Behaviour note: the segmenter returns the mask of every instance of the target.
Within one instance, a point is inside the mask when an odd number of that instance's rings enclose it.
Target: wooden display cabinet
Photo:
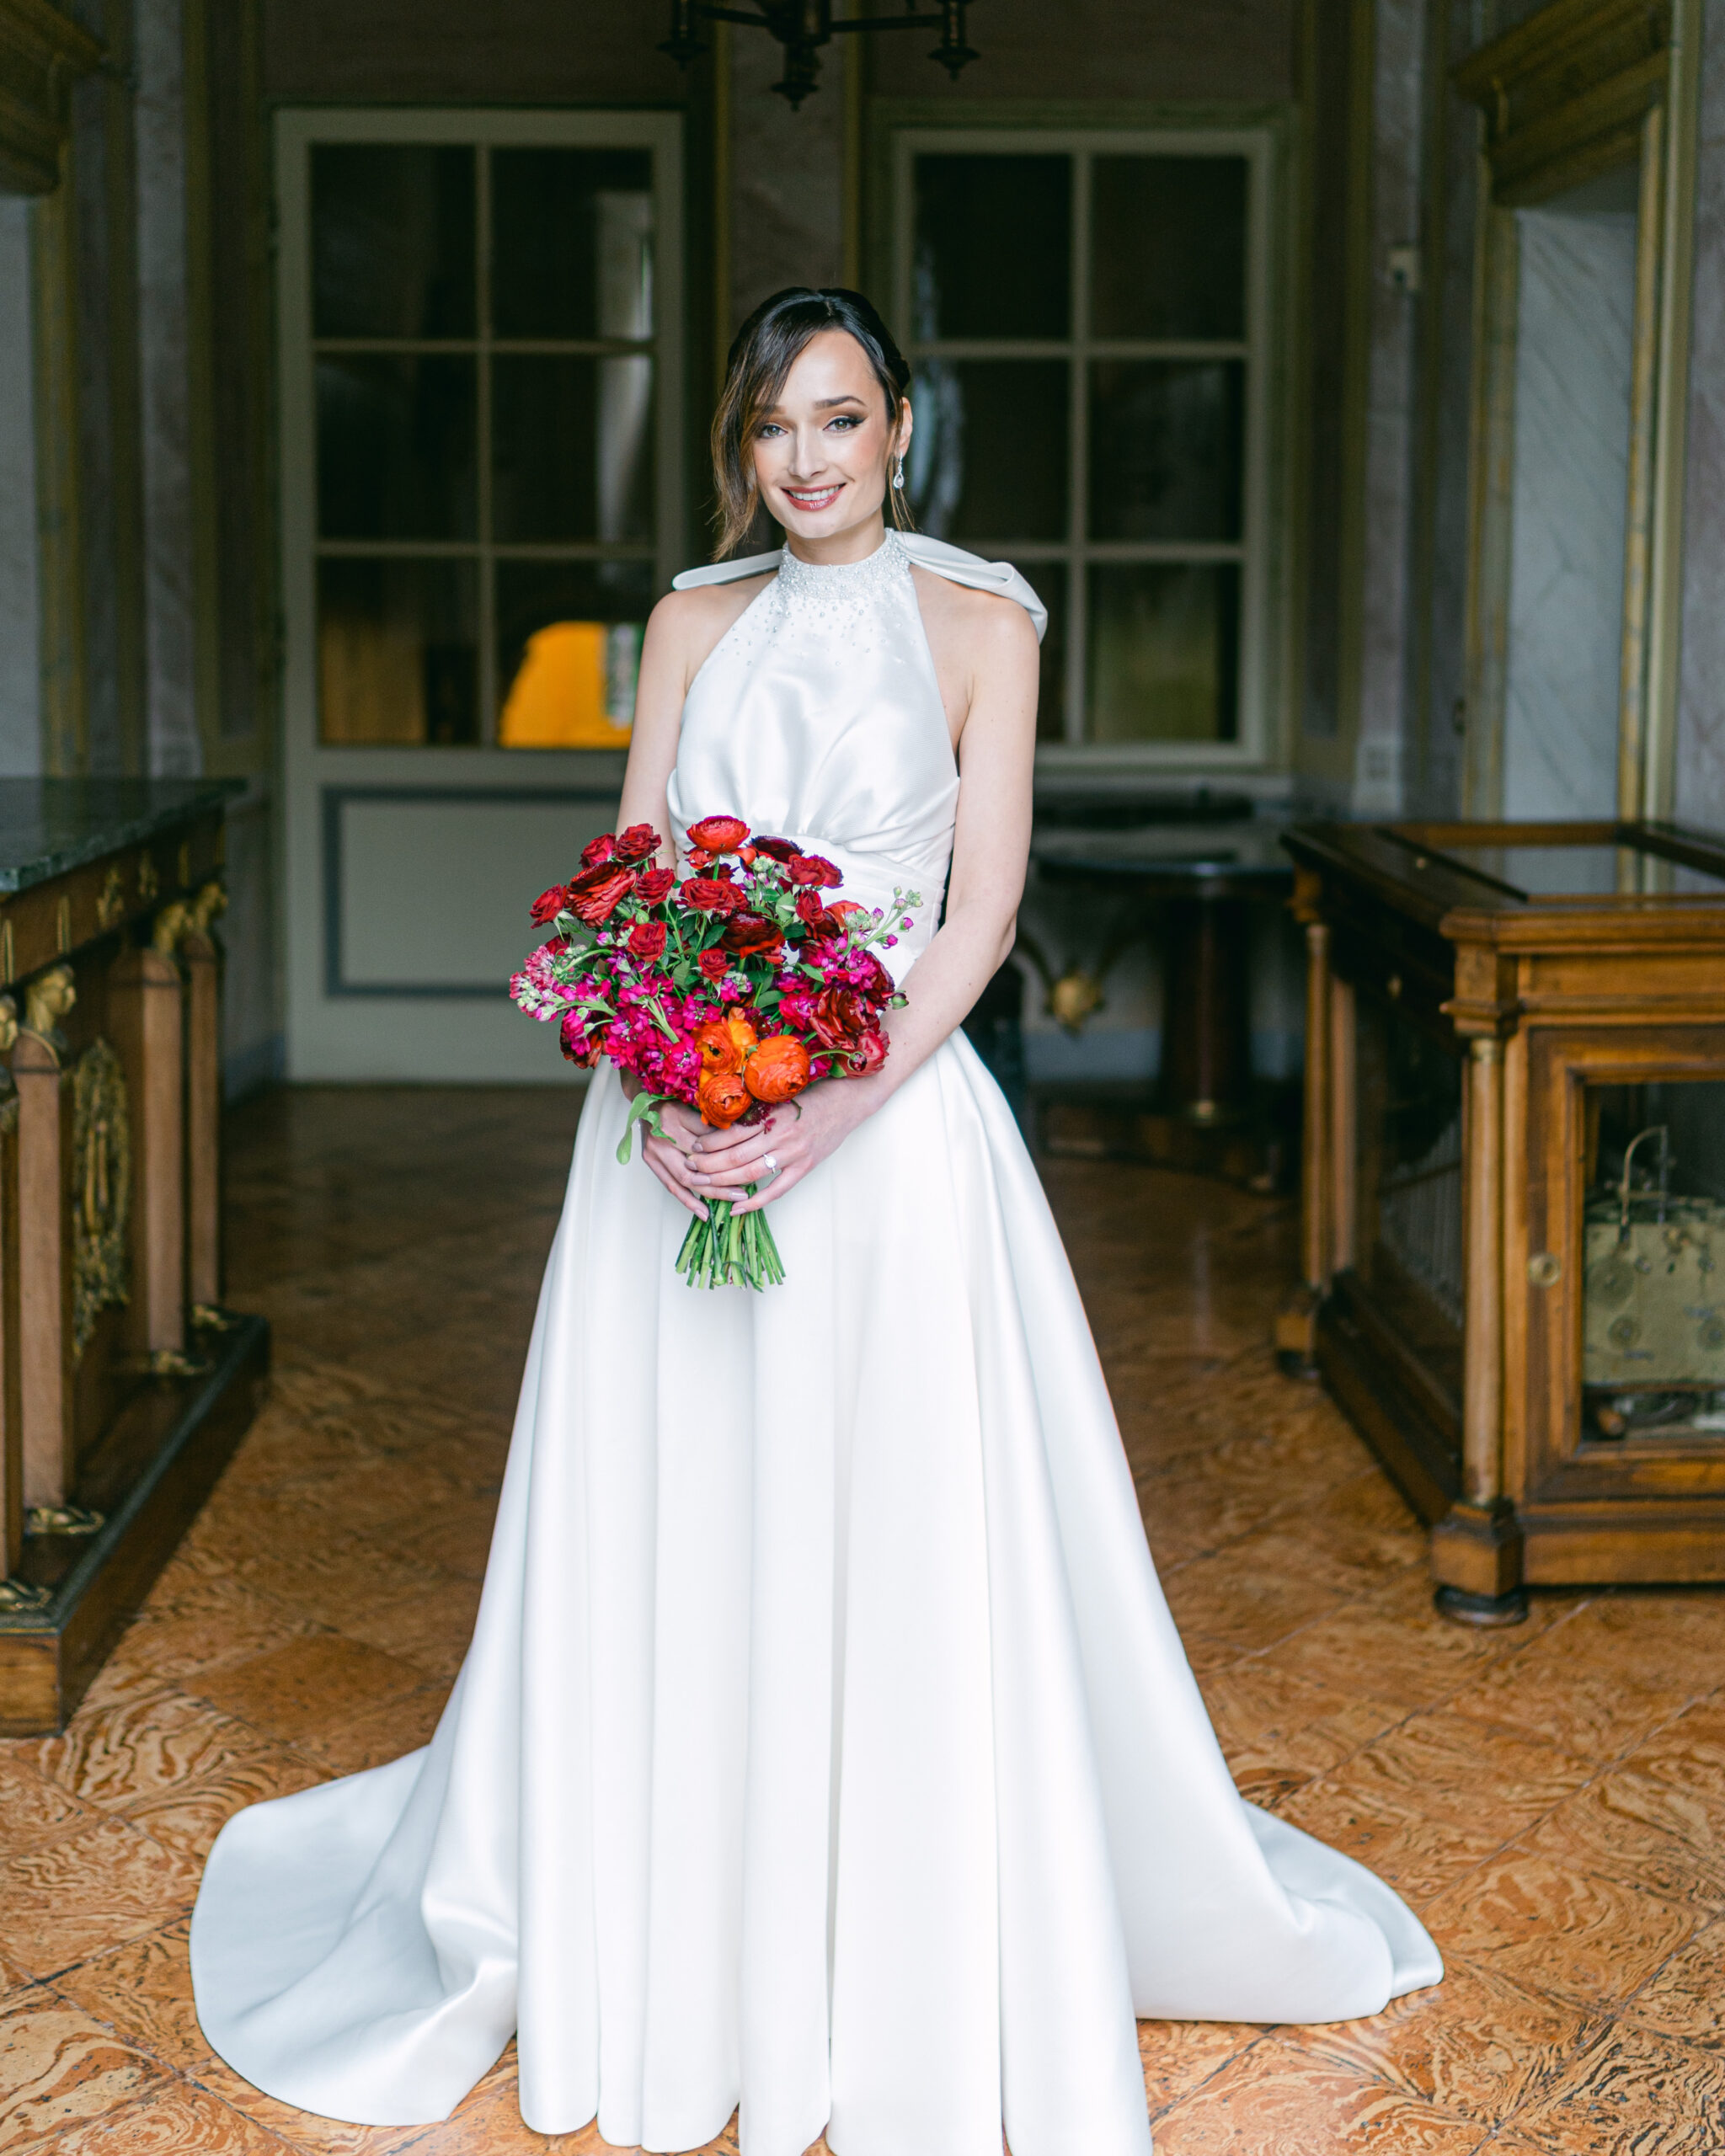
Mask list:
[[[1304,1285],[1279,1316],[1277,1338],[1284,1367],[1317,1369],[1429,1527],[1439,1608],[1467,1622],[1509,1622],[1525,1614],[1527,1585],[1725,1580],[1725,842],[1668,824],[1298,825],[1285,840],[1297,865],[1294,908],[1308,940],[1307,1067],[1302,1191]]]

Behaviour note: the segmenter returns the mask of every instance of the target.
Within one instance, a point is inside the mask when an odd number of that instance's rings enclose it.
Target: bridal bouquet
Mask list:
[[[654,864],[660,837],[644,824],[592,840],[574,878],[542,894],[531,910],[534,923],[553,931],[510,981],[510,996],[531,1017],[558,1024],[563,1055],[585,1068],[605,1056],[640,1080],[617,1157],[628,1162],[637,1123],[660,1131],[660,1111],[670,1101],[692,1106],[715,1129],[758,1119],[818,1079],[862,1076],[880,1067],[889,1051],[882,1017],[904,1002],[875,950],[895,945],[921,894],[895,889],[890,913],[834,896],[843,879],[833,863],[782,838],[753,835],[740,818],[712,815],[691,827],[685,876]],[[676,1267],[692,1285],[764,1287],[785,1277],[765,1211],[734,1217],[733,1200],[712,1199],[686,1234]]]

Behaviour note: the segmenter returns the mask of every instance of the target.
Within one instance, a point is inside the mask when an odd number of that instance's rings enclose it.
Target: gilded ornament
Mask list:
[[[191,907],[184,900],[175,900],[163,906],[155,916],[152,934],[152,947],[160,956],[173,958],[181,937],[191,924]]]
[[[93,1333],[100,1310],[130,1300],[130,1268],[127,1235],[131,1201],[131,1139],[126,1086],[119,1059],[107,1042],[99,1038],[80,1058],[73,1073],[73,1340],[75,1354],[81,1355]]]
[[[124,915],[126,910],[122,876],[118,864],[110,865],[98,899],[97,910],[99,926],[104,931],[113,927]]]
[[[72,969],[64,965],[51,968],[35,977],[26,987],[25,1029],[51,1041],[58,1040],[58,1021],[73,1008],[77,997]]]
[[[1048,992],[1047,1006],[1051,1015],[1068,1031],[1076,1034],[1105,1000],[1100,981],[1081,969],[1074,967],[1053,983]]]
[[[137,890],[140,899],[147,903],[156,896],[159,889],[159,878],[152,857],[147,852],[140,857],[137,873]]]
[[[227,894],[220,881],[211,880],[200,889],[190,907],[190,926],[198,934],[207,934],[214,920],[225,914],[228,906]]]
[[[0,1054],[8,1052],[15,1044],[19,1031],[19,1025],[16,1002],[11,995],[0,995]]]
[[[19,1580],[8,1579],[0,1582],[0,1614],[35,1613],[45,1610],[52,1598],[50,1589]]]
[[[54,1534],[77,1537],[89,1536],[98,1533],[105,1524],[105,1514],[74,1505],[33,1508],[25,1513],[25,1530],[29,1535]]]

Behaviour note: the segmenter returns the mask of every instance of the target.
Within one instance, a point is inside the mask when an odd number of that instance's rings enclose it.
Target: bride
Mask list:
[[[628,1102],[608,1065],[592,1081],[538,1309],[476,1634],[433,1742],[394,1764],[242,1812],[211,1853],[190,1938],[198,2013],[216,2051],[271,2095],[332,2119],[393,2125],[442,2119],[517,2036],[521,2115],[531,2127],[676,2152],[713,2140],[738,2105],[745,2156],[798,2156],[824,2133],[838,2156],[1000,2156],[1146,2155],[1151,2143],[1134,2017],[1319,2022],[1368,2015],[1443,1973],[1433,1942],[1386,1886],[1236,1794],[1157,1584],[1094,1348],[1048,1207],[1006,1105],[958,1028],[1012,945],[1029,837],[1040,604],[1013,570],[899,531],[909,371],[873,307],[855,293],[789,290],[765,302],[738,335],[713,435],[726,554],[765,507],[788,536],[785,551],[688,573],[651,618],[620,818],[676,834],[722,812],[819,848],[865,903],[915,888],[927,903],[891,955],[909,995],[873,1075],[814,1086],[765,1127],[713,1131],[677,1110],[634,1169],[616,1162]],[[692,1291],[673,1271],[684,1210],[756,1183],[789,1278],[766,1293]]]

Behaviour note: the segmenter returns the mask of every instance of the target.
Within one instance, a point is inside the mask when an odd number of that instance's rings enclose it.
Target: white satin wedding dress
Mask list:
[[[692,1290],[672,1271],[687,1218],[643,1168],[615,1161],[625,1105],[608,1067],[591,1084],[534,1329],[476,1634],[433,1742],[392,1764],[242,1812],[211,1852],[190,1935],[198,2013],[211,2043],[244,2077],[288,2104],[343,2121],[403,2124],[443,2118],[517,2034],[521,2114],[531,2127],[677,2152],[716,2137],[739,2102],[745,2156],[798,2156],[825,2131],[838,2156],[1000,2156],[1003,2126],[1015,2156],[1144,2156],[1151,2146],[1134,2016],[1279,2022],[1365,2016],[1443,1973],[1433,1942],[1398,1898],[1370,1873],[1237,1797],[1158,1587],[1096,1353],[1050,1213],[1010,1114],[961,1033],[772,1212],[788,1282],[764,1293]],[[1040,606],[1015,573],[927,540],[892,538],[860,565],[816,568],[788,558],[702,667],[687,699],[670,803],[676,830],[721,810],[816,846],[842,867],[847,895],[886,904],[895,883],[922,893],[917,929],[894,953],[901,978],[934,929],[959,786],[910,563]],[[760,573],[773,557],[692,573],[701,579]]]

